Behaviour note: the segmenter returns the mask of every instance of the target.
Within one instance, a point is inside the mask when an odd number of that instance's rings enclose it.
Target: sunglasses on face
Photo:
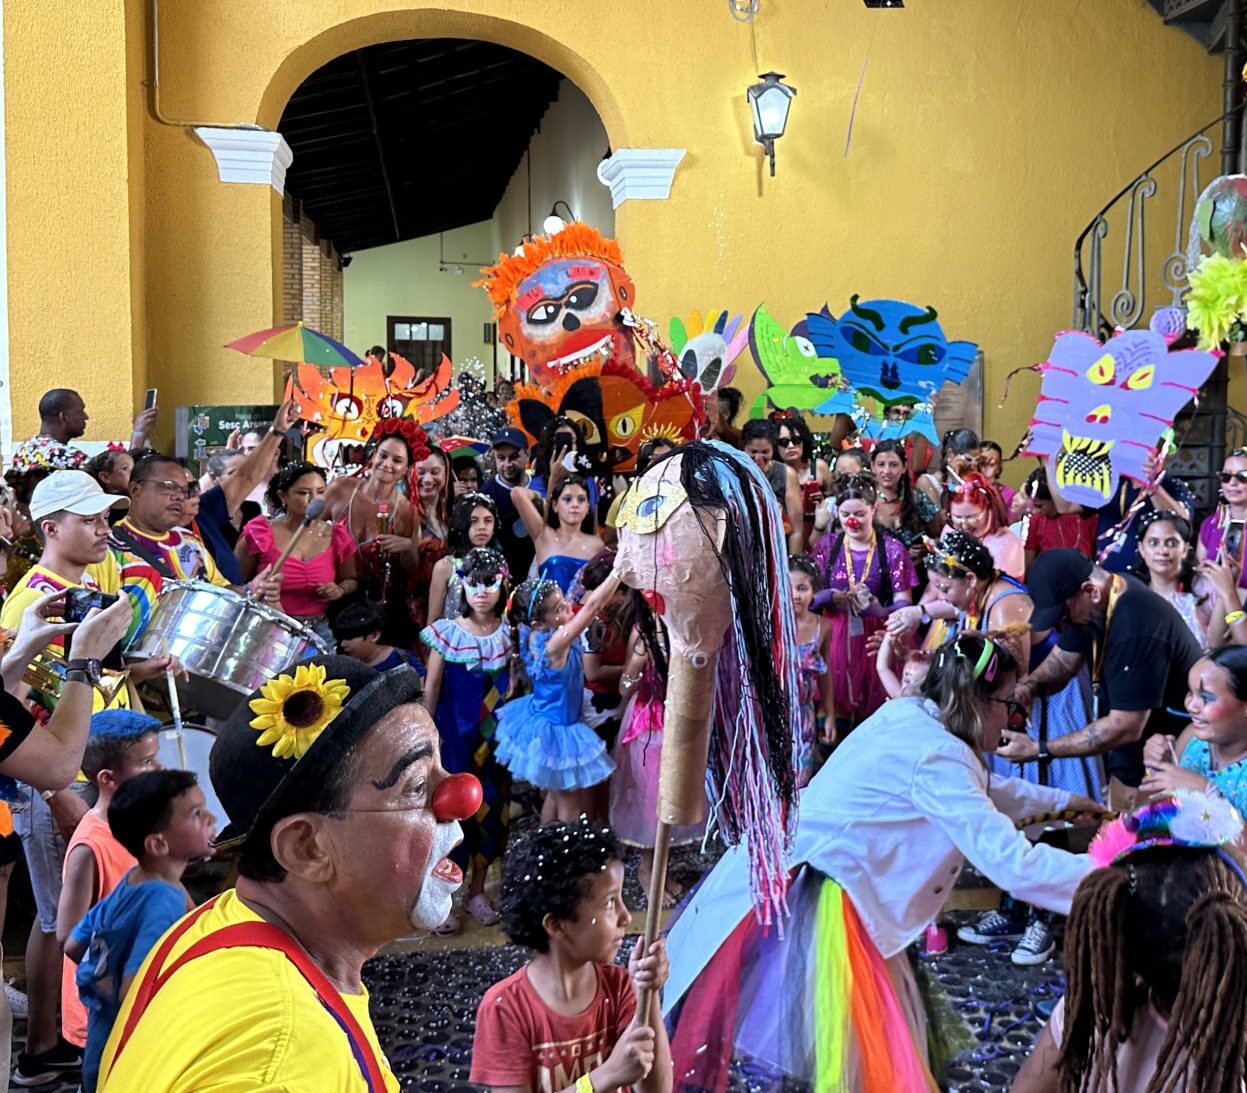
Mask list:
[[[971,527],[979,523],[985,514],[985,511],[980,511],[970,515],[950,515],[949,519],[951,524],[956,528],[967,527]]]
[[[1247,470],[1240,470],[1233,472],[1220,472],[1218,476],[1222,484],[1227,484],[1234,480],[1242,484],[1247,484]]]
[[[792,437],[781,437],[777,440],[780,447],[799,446],[801,442],[798,438]]]

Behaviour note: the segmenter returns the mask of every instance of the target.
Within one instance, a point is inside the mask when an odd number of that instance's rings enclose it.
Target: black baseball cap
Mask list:
[[[1093,565],[1090,559],[1076,549],[1060,548],[1040,552],[1035,558],[1027,576],[1027,591],[1033,604],[1029,627],[1035,632],[1055,628],[1065,615],[1067,601],[1077,595],[1082,585],[1093,573]]]
[[[491,446],[509,445],[519,450],[525,450],[529,448],[529,442],[526,436],[520,429],[513,427],[508,427],[498,430],[492,437]]]
[[[296,810],[291,803],[306,786],[324,784],[354,745],[395,707],[417,701],[424,691],[421,676],[408,665],[381,673],[348,656],[320,655],[284,670],[241,704],[219,732],[209,755],[210,779],[230,823],[216,840],[218,846],[240,847],[253,832],[266,836],[276,821]],[[270,737],[289,736],[308,721],[318,723],[314,738],[293,753],[277,747]],[[254,723],[263,711],[272,710],[281,725],[270,734]],[[331,715],[325,724],[321,715]]]

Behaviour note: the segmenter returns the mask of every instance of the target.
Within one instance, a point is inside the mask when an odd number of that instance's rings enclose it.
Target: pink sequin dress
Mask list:
[[[859,616],[860,629],[847,612],[831,607],[827,611],[831,626],[828,658],[837,720],[861,721],[875,712],[888,699],[875,667],[875,657],[866,653],[866,642],[870,635],[883,628],[886,617],[869,615]],[[899,539],[881,531],[876,533],[876,550],[850,550],[854,569],[854,583],[864,582],[878,599],[882,582],[881,556],[886,561],[893,596],[913,589],[918,581],[907,549]],[[845,538],[840,534],[824,536],[815,549],[814,556],[824,589],[848,592],[850,584],[846,563]],[[869,559],[869,570],[863,573]]]

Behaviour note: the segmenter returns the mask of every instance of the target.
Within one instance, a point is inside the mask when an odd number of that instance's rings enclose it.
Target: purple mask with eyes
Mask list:
[[[1038,366],[1043,384],[1030,428],[1031,441],[1025,455],[1047,457],[1049,479],[1068,501],[1098,508],[1114,495],[1122,475],[1142,484],[1148,479],[1143,466],[1174,418],[1197,393],[1216,365],[1219,354],[1195,350],[1169,351],[1166,333],[1156,330],[1130,330],[1117,333],[1105,343],[1078,331],[1059,334],[1046,360]]]

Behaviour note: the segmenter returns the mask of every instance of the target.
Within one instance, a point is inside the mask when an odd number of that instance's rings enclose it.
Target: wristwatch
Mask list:
[[[932,621],[932,617],[925,608],[921,608],[920,623],[921,625],[926,626],[930,625]]]
[[[72,659],[66,662],[66,668],[65,677],[67,681],[84,682],[91,686],[97,685],[102,677],[102,665],[99,659],[90,658],[86,659]],[[69,678],[76,675],[82,678],[76,679]]]

